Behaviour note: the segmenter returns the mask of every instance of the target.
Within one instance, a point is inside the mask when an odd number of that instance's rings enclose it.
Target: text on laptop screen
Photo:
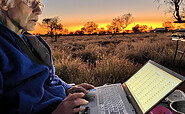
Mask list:
[[[128,88],[132,94],[142,111],[144,113],[149,110],[149,109],[167,94],[179,84],[181,83],[181,80],[164,71],[159,68],[155,66],[150,63],[148,63],[143,67],[126,82],[126,84]]]

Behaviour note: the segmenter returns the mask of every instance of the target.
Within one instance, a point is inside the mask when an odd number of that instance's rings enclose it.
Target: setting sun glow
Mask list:
[[[133,23],[128,26],[125,30],[132,30],[132,26],[133,27],[138,24],[141,25],[147,25],[148,28],[152,26],[153,29],[162,27],[162,24],[164,21],[171,20],[171,15],[166,15],[162,9],[158,9],[159,4],[151,0],[145,1],[147,0],[134,0],[130,1],[118,0],[95,0],[91,1],[83,0],[74,0],[76,1],[68,0],[59,0],[61,1],[55,0],[41,0],[41,1],[44,5],[44,10],[42,15],[40,16],[39,23],[42,23],[43,18],[49,18],[57,16],[59,17],[63,26],[63,28],[68,30],[68,32],[74,32],[77,30],[81,30],[85,23],[92,21],[99,25],[98,26],[99,29],[103,27],[105,31],[106,29],[107,31],[107,25],[111,23],[112,19],[125,14],[127,13],[131,13],[134,19]],[[49,29],[45,28],[40,27],[37,23],[36,29],[30,33],[39,34],[47,34],[48,30]]]

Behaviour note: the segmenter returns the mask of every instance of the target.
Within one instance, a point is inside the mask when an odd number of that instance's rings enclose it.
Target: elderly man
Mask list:
[[[82,98],[87,91],[86,89],[95,88],[92,85],[84,83],[73,87],[67,84],[55,75],[50,49],[48,45],[44,42],[40,36],[34,36],[27,32],[28,31],[34,30],[36,24],[38,20],[38,16],[42,13],[43,6],[40,2],[40,0],[0,0],[0,113],[11,114],[17,113],[24,114],[44,113],[63,114],[71,114],[80,112],[85,109],[78,107],[89,102]]]

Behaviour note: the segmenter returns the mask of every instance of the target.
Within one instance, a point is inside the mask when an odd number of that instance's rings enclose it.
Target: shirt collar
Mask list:
[[[16,34],[18,33],[16,33],[8,27],[4,25],[0,22],[0,26],[1,25],[5,27],[10,31]],[[19,35],[22,39],[22,34],[20,34]]]

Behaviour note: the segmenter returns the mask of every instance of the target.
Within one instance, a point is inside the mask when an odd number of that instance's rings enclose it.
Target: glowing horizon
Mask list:
[[[164,14],[164,10],[160,9],[158,9],[159,4],[155,2],[152,0],[134,0],[130,1],[118,0],[111,1],[113,0],[95,0],[91,1],[87,0],[74,0],[76,1],[70,0],[59,0],[61,1],[55,0],[42,0],[40,1],[44,4],[44,8],[43,13],[39,18],[39,22],[40,22],[45,18],[53,17],[58,16],[61,20],[61,22],[64,28],[68,29],[69,32],[74,32],[81,29],[86,22],[92,21],[98,24],[98,28],[104,27],[105,31],[107,29],[107,25],[111,23],[112,19],[113,19],[118,16],[123,15],[127,13],[131,13],[134,18],[134,23],[133,23],[125,29],[130,30],[137,24],[142,25],[147,25],[148,27],[157,28],[162,27],[162,24],[164,21],[171,20],[171,13],[169,17],[169,15]],[[40,28],[37,24],[35,31],[31,32],[32,33],[38,33],[43,34],[47,33],[47,29]]]
[[[158,21],[155,22],[149,21],[144,22],[140,21],[141,22],[137,21],[139,22],[134,22],[131,24],[126,28],[124,29],[127,30],[132,30],[132,26],[133,27],[138,24],[141,25],[147,25],[149,29],[149,27],[150,27],[154,28],[153,29],[162,27],[162,23],[164,22],[160,21],[162,22]],[[83,24],[69,25],[64,25],[64,29],[66,29],[70,32],[75,32],[77,30],[81,30],[81,29],[85,23]],[[47,29],[45,28],[41,28],[38,24],[33,32],[32,30],[31,33],[38,34],[36,33],[45,34],[47,33]],[[99,30],[102,26],[106,31],[107,29],[107,25],[111,23],[95,23],[98,24],[98,25]]]

